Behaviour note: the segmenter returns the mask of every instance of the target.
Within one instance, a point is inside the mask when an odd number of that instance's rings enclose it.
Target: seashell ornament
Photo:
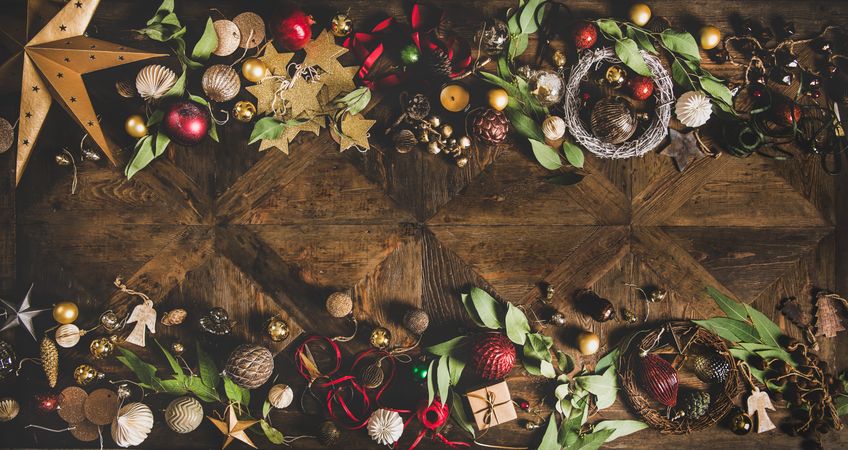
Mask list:
[[[210,99],[216,102],[225,102],[234,98],[238,93],[240,89],[240,79],[238,74],[232,67],[222,64],[217,64],[209,67],[204,73],[201,80],[201,85],[204,92]]]
[[[140,70],[136,78],[136,89],[141,97],[147,101],[159,99],[163,96],[175,85],[177,78],[175,72],[167,67],[160,65],[148,65]]]
[[[18,414],[20,410],[20,405],[14,398],[7,397],[0,400],[0,422],[7,422],[13,420]]]
[[[153,425],[153,415],[151,409],[146,405],[139,402],[127,404],[120,409],[116,418],[112,421],[111,428],[111,436],[117,445],[124,448],[141,444],[147,437],[152,429]]]
[[[198,427],[204,418],[203,407],[197,399],[188,396],[184,396],[175,399],[169,403],[164,414],[166,423],[170,429],[178,433],[183,434],[193,431]]]
[[[620,144],[631,138],[635,132],[637,127],[637,120],[630,106],[625,100],[620,97],[603,98],[597,102],[591,112],[591,129],[593,134],[600,140],[606,143],[615,144]]]
[[[385,409],[378,409],[372,414],[368,420],[367,429],[370,437],[379,444],[391,446],[401,437],[404,427],[403,421],[398,412]]]
[[[675,105],[675,113],[679,121],[687,127],[699,127],[705,124],[711,116],[712,110],[711,100],[702,92],[698,91],[688,91],[679,97]]]
[[[294,394],[290,386],[283,384],[276,384],[270,389],[267,397],[269,402],[274,408],[283,409],[287,407],[292,403]]]
[[[72,348],[79,342],[81,337],[84,333],[75,324],[65,324],[58,327],[55,333],[55,340],[58,345],[64,348]]]

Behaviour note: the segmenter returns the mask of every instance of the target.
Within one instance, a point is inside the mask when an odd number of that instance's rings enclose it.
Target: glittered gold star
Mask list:
[[[327,97],[331,100],[335,98],[341,93],[348,93],[356,88],[355,84],[353,80],[357,72],[358,68],[353,66],[349,67],[344,67],[336,60],[331,60],[321,68],[326,72],[320,75],[321,81],[327,88]]]
[[[322,110],[321,103],[319,102],[318,95],[323,86],[323,82],[309,82],[304,79],[298,79],[291,88],[281,92],[280,99],[285,102],[287,110],[287,114],[293,117],[297,117],[306,111],[317,112]]]
[[[269,78],[251,86],[247,86],[246,90],[252,94],[257,100],[256,104],[257,108],[257,113],[262,114],[273,112],[274,100],[275,94],[279,86],[279,81],[273,78]]]
[[[353,115],[347,114],[341,121],[340,126],[342,134],[337,138],[340,145],[340,151],[344,151],[352,147],[356,146],[363,150],[371,149],[368,141],[369,131],[376,121],[372,120],[366,119],[360,114]]]
[[[228,405],[225,411],[226,421],[219,420],[208,416],[206,417],[227,437],[222,447],[224,449],[235,439],[241,441],[254,448],[257,448],[252,441],[247,435],[245,430],[257,423],[257,420],[252,420],[242,421],[238,420],[232,405]]]
[[[259,151],[263,151],[272,148],[276,148],[286,154],[289,154],[289,149],[288,145],[295,139],[300,132],[311,132],[316,135],[318,135],[322,126],[318,120],[314,119],[301,124],[289,126],[282,132],[278,138],[274,139],[261,140]]]
[[[265,63],[268,69],[273,75],[282,76],[288,76],[286,69],[295,53],[279,53],[271,42],[265,47],[263,54],[259,59]]]
[[[346,48],[336,45],[334,37],[325,29],[317,38],[308,44],[304,49],[306,53],[304,64],[308,66],[317,65],[325,69],[324,65],[333,62],[337,63],[336,59],[348,51]]]

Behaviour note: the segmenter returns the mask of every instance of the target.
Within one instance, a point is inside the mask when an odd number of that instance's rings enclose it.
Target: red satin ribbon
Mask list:
[[[432,439],[441,441],[444,444],[451,448],[457,448],[470,447],[469,443],[448,440],[445,436],[436,430],[445,424],[449,416],[449,409],[447,405],[442,403],[437,396],[430,405],[422,404],[413,416],[408,419],[405,423],[405,428],[413,418],[417,418],[424,428],[418,435],[408,449],[413,450],[425,436],[428,431],[432,432]]]

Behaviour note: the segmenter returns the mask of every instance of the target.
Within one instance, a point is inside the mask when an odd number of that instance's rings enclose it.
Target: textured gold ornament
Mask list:
[[[392,138],[396,151],[402,154],[412,151],[415,147],[418,141],[412,131],[408,129],[399,129],[393,133]]]
[[[212,52],[217,56],[228,56],[235,52],[239,47],[241,40],[241,33],[237,25],[232,21],[224,19],[220,19],[212,23],[218,39],[218,43],[216,49]]]
[[[86,420],[85,413],[85,403],[88,397],[87,392],[82,388],[75,386],[69,386],[61,391],[59,395],[57,407],[58,414],[61,419],[70,424],[74,424]]]
[[[169,311],[164,314],[160,320],[163,325],[170,326],[174,326],[179,325],[183,323],[187,316],[187,311],[181,308],[177,308]]]
[[[40,356],[42,367],[48,381],[48,386],[52,388],[56,386],[58,378],[59,360],[58,350],[53,340],[45,336],[42,339],[40,343]]]
[[[348,51],[345,47],[336,45],[335,40],[327,30],[321,32],[317,38],[304,47],[306,54],[304,64],[308,66],[319,66],[324,72],[321,76],[321,83],[327,87],[327,98],[332,99],[342,92],[347,92],[356,88],[353,79],[357,71],[357,67],[344,67],[336,59]]]
[[[89,347],[90,352],[92,356],[96,359],[100,359],[109,357],[114,353],[115,345],[109,338],[105,337],[101,337],[92,341]]]
[[[116,81],[115,88],[119,95],[125,98],[132,98],[136,96],[137,92],[136,88],[133,82],[129,80],[120,80]]]
[[[350,18],[345,14],[336,14],[331,20],[331,24],[330,29],[333,35],[337,37],[344,37],[351,33],[352,27],[352,23]]]
[[[345,317],[352,313],[353,303],[351,296],[345,292],[334,292],[328,296],[325,306],[329,314],[334,317],[339,318]]]
[[[87,397],[84,403],[84,412],[85,418],[93,424],[102,426],[109,425],[118,412],[119,406],[119,400],[116,392],[106,388],[102,388],[93,391]]]
[[[331,135],[339,144],[342,152],[352,147],[357,147],[362,151],[370,149],[369,139],[369,130],[377,121],[366,119],[360,114],[353,115],[349,114],[345,114],[340,123],[342,135],[338,135],[331,129]]]
[[[254,12],[243,12],[234,18],[233,22],[241,33],[239,47],[249,49],[256,47],[265,40],[265,24],[262,18]]]
[[[72,302],[60,302],[55,305],[52,312],[54,320],[61,324],[69,324],[74,322],[78,316],[78,308],[76,304]]]
[[[255,117],[256,113],[256,108],[254,104],[249,101],[240,101],[235,104],[232,112],[233,116],[237,120],[241,122],[246,123],[250,122]]]
[[[626,141],[632,137],[636,130],[637,124],[636,118],[630,106],[622,99],[618,97],[612,98],[605,98],[597,102],[592,110],[591,117],[591,125],[592,133],[601,141],[613,144],[620,144]]]
[[[375,389],[381,386],[384,381],[385,375],[379,362],[375,362],[364,367],[360,372],[357,378],[362,386],[368,389]]]
[[[606,70],[605,74],[604,79],[608,85],[612,87],[617,89],[625,84],[627,75],[625,70],[620,66],[616,65],[612,65]]]
[[[239,77],[235,70],[228,65],[222,64],[216,64],[207,68],[202,77],[201,82],[201,86],[204,92],[212,101],[219,102],[225,102],[234,98],[238,93],[241,86]]]
[[[560,50],[556,50],[552,56],[552,61],[555,67],[559,69],[563,68],[567,63],[567,58],[564,52]]]
[[[289,336],[290,332],[288,324],[278,316],[275,316],[270,319],[267,325],[266,330],[268,334],[272,341],[277,342],[283,341]]]
[[[61,104],[115,165],[119,162],[103,132],[83,80],[83,75],[93,72],[125,64],[167,55],[144,52],[93,38],[84,35],[100,0],[69,1],[40,31],[23,44],[21,50],[23,67],[16,168],[16,185],[19,184],[53,99]],[[20,28],[28,30],[31,22]]]
[[[274,75],[288,77],[288,66],[295,53],[279,53],[273,45],[269,45],[264,48],[262,55],[257,59],[266,65],[265,66],[267,71]],[[253,81],[258,82],[259,80]]]
[[[174,354],[178,356],[183,354],[185,350],[184,345],[180,342],[175,342],[171,344],[171,350]]]
[[[420,308],[413,308],[405,313],[403,320],[404,327],[415,335],[420,336],[426,331],[429,326],[429,316],[426,311]]]
[[[383,327],[377,327],[372,330],[369,340],[370,344],[374,347],[378,349],[385,349],[390,345],[391,337],[389,330]]]
[[[74,372],[74,381],[81,386],[85,386],[90,384],[96,380],[104,378],[104,374],[100,372],[92,366],[86,364],[82,364],[77,367]]]
[[[14,398],[7,397],[0,399],[0,422],[7,422],[12,420],[18,415],[20,410],[20,405]]]
[[[167,407],[164,415],[166,423],[170,429],[178,433],[183,434],[193,431],[200,425],[204,416],[202,406],[198,400],[192,397],[184,396],[172,400]]]

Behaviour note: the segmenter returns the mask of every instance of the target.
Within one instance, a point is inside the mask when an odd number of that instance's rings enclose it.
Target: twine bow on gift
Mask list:
[[[479,413],[484,411],[483,422],[486,428],[480,436],[481,437],[486,433],[492,424],[492,419],[494,419],[494,423],[496,426],[500,422],[497,416],[497,407],[512,403],[511,399],[498,403],[496,403],[496,396],[494,392],[490,391],[488,387],[485,387],[485,398],[481,396],[473,394],[468,394],[467,396],[482,400],[487,403],[483,408],[472,412],[475,416]]]

